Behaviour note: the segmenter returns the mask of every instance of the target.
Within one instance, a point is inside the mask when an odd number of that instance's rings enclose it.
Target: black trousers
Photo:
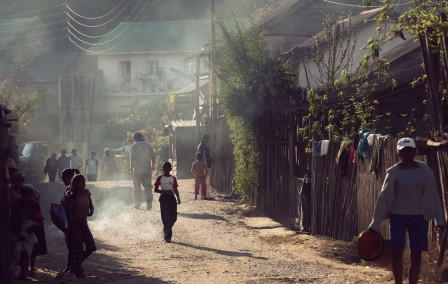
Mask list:
[[[161,194],[160,199],[159,197],[160,206],[161,218],[163,223],[164,239],[167,240],[171,240],[172,236],[172,228],[174,224],[177,220],[177,202],[175,196],[170,194]]]

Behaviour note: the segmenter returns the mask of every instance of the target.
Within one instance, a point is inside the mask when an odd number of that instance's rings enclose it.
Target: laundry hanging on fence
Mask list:
[[[328,152],[329,142],[331,141],[327,140],[321,140],[319,141],[313,141],[312,147],[312,155],[315,156],[322,156],[327,154]]]
[[[329,143],[331,141],[327,140],[321,140],[320,155],[322,156],[327,154],[328,153]]]
[[[312,148],[313,146],[312,151],[312,155],[315,156],[320,156],[321,150],[320,151],[321,145],[321,141],[313,141]]]
[[[384,136],[380,134],[371,134],[373,142],[372,152],[371,159],[369,167],[369,172],[376,177],[378,177],[378,174],[379,168],[381,164],[381,159],[383,146],[388,137],[389,136]]]
[[[343,151],[346,147],[352,143],[353,143],[353,140],[349,138],[344,138],[342,142],[341,143],[340,147],[338,151],[338,153],[335,159],[336,164],[339,164],[340,158],[341,155]]]
[[[359,133],[359,141],[357,149],[357,152],[360,157],[367,157],[370,155],[369,151],[369,147],[367,137],[371,134],[371,130],[363,127]]]

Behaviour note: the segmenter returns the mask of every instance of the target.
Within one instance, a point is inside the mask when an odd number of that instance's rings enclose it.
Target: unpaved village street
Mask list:
[[[392,283],[391,273],[383,269],[361,266],[357,260],[348,263],[346,259],[338,260],[337,243],[317,237],[286,230],[277,223],[268,218],[249,216],[242,213],[245,206],[212,192],[212,200],[194,200],[193,187],[194,180],[179,180],[179,186],[182,203],[178,207],[178,220],[174,227],[172,243],[165,243],[162,236],[162,227],[157,193],[154,197],[153,209],[149,212],[144,205],[140,210],[132,209],[132,190],[131,181],[122,181],[89,183],[87,187],[91,190],[95,207],[95,215],[89,219],[89,224],[99,249],[83,264],[87,279],[77,279],[72,275],[58,273],[65,268],[67,251],[63,235],[52,223],[48,214],[50,202],[59,202],[65,189],[62,183],[40,183],[35,185],[42,193],[41,207],[46,216],[45,225],[49,254],[37,258],[37,274],[34,280],[43,283],[234,283]]]

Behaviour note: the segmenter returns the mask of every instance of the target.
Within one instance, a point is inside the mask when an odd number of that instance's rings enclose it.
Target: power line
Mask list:
[[[115,36],[109,40],[100,42],[101,43],[90,43],[79,38],[69,29],[68,30],[69,33],[75,38],[79,41],[85,44],[92,46],[103,45],[107,43],[111,42],[122,35],[123,34],[128,30],[126,29],[130,29],[130,26],[129,26],[127,27],[126,27],[119,33]]]
[[[108,35],[112,33],[117,29],[118,29],[119,25],[118,25],[112,30],[105,34],[98,36],[90,36],[83,33],[77,30],[71,23],[67,21],[67,24],[75,31],[79,34],[86,37],[91,38],[103,38],[103,37]],[[138,6],[137,4],[135,7],[123,22],[126,22],[132,15],[137,10]],[[131,21],[133,21],[137,18],[135,18]]]
[[[116,44],[109,48],[105,50],[99,51],[89,51],[89,50],[82,47],[78,44],[75,42],[68,36],[68,39],[76,46],[80,49],[86,52],[93,54],[100,54],[111,50],[122,43],[125,40],[131,35],[132,35],[135,30],[138,26],[138,24],[134,23],[134,27],[131,32],[130,32],[122,39]],[[135,20],[142,12],[147,5],[148,3],[146,2],[142,7],[139,13],[138,13],[134,19]],[[155,2],[151,2],[151,3],[149,7],[150,9],[154,3]]]
[[[67,38],[67,36],[63,36],[63,37],[56,38],[42,41],[35,42],[27,44],[18,45],[6,47],[4,48],[0,48],[0,50],[2,50],[14,48],[21,47],[25,46],[34,45],[41,43],[53,41],[65,38]]]
[[[61,13],[51,14],[53,15],[48,15],[40,17],[32,18],[28,18],[17,20],[13,20],[9,22],[4,23],[0,23],[0,25],[11,25],[24,22],[34,21],[42,19],[56,16],[65,14],[62,11]]]
[[[66,21],[56,21],[58,22],[54,22],[45,24],[37,25],[29,27],[24,28],[14,29],[4,31],[0,31],[0,33],[5,33],[10,32],[23,30],[27,30],[38,27],[50,25],[61,23],[63,23]]]
[[[130,5],[131,1],[129,1],[127,5],[117,14],[114,17],[107,21],[101,24],[97,25],[87,25],[79,22],[73,18],[70,14],[66,12],[66,13],[70,18],[72,20],[78,24],[85,27],[92,28],[100,27],[105,25],[109,23],[115,19]],[[139,0],[140,4],[142,0]]]
[[[117,8],[123,4],[126,0],[124,0],[120,3],[110,11],[105,14],[101,16],[95,17],[89,17],[83,16],[77,13],[66,4],[64,2],[65,7],[78,17],[90,20],[94,20],[102,18],[107,16],[117,9]]]
[[[62,7],[64,5],[60,4],[58,5],[46,8],[35,10],[18,14],[11,15],[2,17],[0,17],[0,19],[5,19],[12,18],[23,15],[34,13],[47,10],[53,9],[58,7]]]
[[[50,31],[39,33],[35,33],[28,35],[18,37],[4,38],[0,38],[0,41],[10,40],[23,38],[26,37],[31,37],[33,36],[46,34],[51,33],[62,31],[64,31],[67,29],[65,28],[63,29],[61,29]]]
[[[327,0],[322,0],[325,2],[337,5],[352,7],[355,7],[368,9],[370,7],[375,7],[373,8],[382,7],[380,6],[369,6],[361,5],[349,4],[343,3]]]

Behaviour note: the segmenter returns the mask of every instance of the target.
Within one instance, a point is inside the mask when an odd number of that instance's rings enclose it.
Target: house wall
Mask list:
[[[131,96],[154,95],[165,95],[177,90],[195,81],[195,59],[192,54],[178,53],[147,53],[145,54],[127,54],[105,55],[98,56],[98,68],[102,73],[104,80],[104,95],[109,96],[123,96],[127,98]],[[163,74],[153,74],[149,67],[149,61],[158,61]],[[130,62],[130,69],[126,72],[122,62]],[[201,62],[201,73],[206,71],[206,67],[204,61]]]
[[[365,24],[357,26],[356,36],[355,34],[356,42],[352,56],[353,56],[350,73],[355,72],[364,57],[369,52],[365,47],[369,39],[376,36],[376,22]],[[303,58],[298,71],[298,84],[303,87],[315,88],[323,85],[319,80],[321,75],[318,66],[315,62],[310,61],[305,64]],[[407,42],[399,38],[396,38],[381,46],[380,56],[393,48],[403,44]],[[324,56],[326,59],[323,61],[328,64],[328,59],[329,53],[324,50]],[[345,35],[342,40],[342,42],[347,41],[347,36]],[[308,74],[308,79],[306,75],[304,66],[306,67]],[[406,35],[407,40],[410,40],[411,36]]]

